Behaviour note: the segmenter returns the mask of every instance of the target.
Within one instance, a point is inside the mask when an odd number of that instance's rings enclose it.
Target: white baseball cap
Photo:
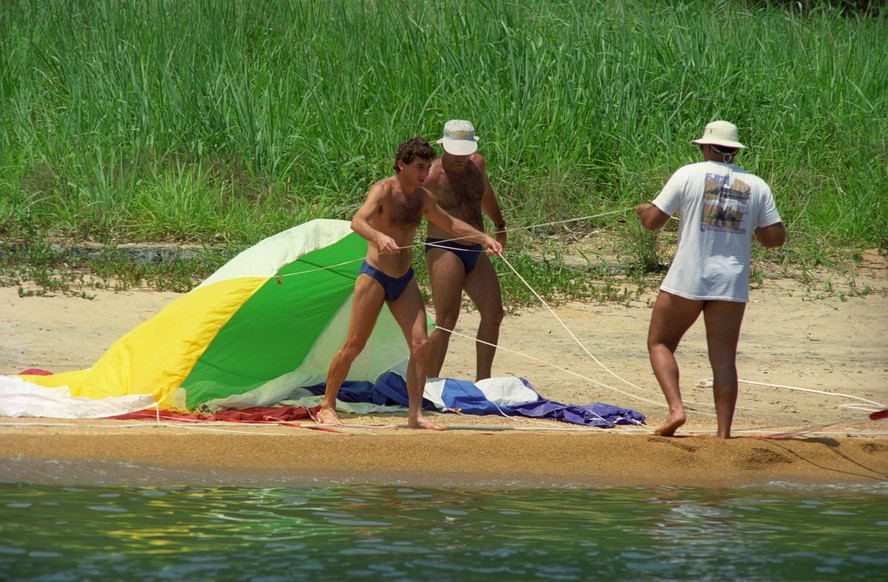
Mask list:
[[[464,120],[448,120],[444,127],[444,136],[437,141],[448,154],[459,156],[469,155],[477,151],[477,143],[479,139],[475,134],[474,128],[471,122]]]
[[[712,145],[730,148],[744,149],[746,146],[739,142],[739,135],[738,128],[732,123],[721,120],[717,120],[706,125],[702,137],[690,143],[701,145]]]

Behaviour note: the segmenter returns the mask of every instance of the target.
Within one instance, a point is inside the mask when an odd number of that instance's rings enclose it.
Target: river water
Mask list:
[[[796,486],[777,483],[759,487],[715,489],[676,487],[612,488],[439,488],[341,485],[298,487],[149,487],[36,485],[4,481],[0,483],[0,580],[381,580],[588,580],[593,578],[707,580],[884,580],[888,579],[888,483],[866,486]]]

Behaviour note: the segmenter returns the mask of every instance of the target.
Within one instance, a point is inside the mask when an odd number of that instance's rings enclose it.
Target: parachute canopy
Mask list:
[[[282,404],[306,407],[322,392],[328,367],[346,335],[352,307],[354,284],[367,249],[367,241],[351,231],[349,222],[323,219],[308,222],[268,238],[236,256],[196,288],[177,299],[152,318],[123,336],[89,369],[52,375],[25,373],[15,376],[0,376],[0,414],[15,416],[47,416],[71,418],[92,418],[123,415],[156,406],[173,414],[263,407]],[[501,377],[474,383],[451,379],[430,379],[425,385],[425,406],[471,414],[521,415],[599,427],[644,423],[643,414],[599,403],[582,406],[558,403],[543,398],[521,378]],[[409,351],[402,331],[385,305],[364,350],[352,365],[337,405],[367,412],[409,402],[404,378]]]
[[[346,221],[317,219],[269,237],[239,254],[194,289],[166,306],[161,312],[123,336],[89,369],[46,376],[20,375],[24,381],[51,388],[67,386],[71,396],[94,399],[151,394],[162,409],[190,411],[209,408],[240,408],[273,404],[286,397],[294,388],[323,384],[330,361],[346,335],[351,309],[354,284],[367,248],[366,240],[354,233]],[[372,382],[388,371],[404,369],[409,353],[406,341],[388,308],[384,307],[365,350],[352,366],[347,380]]]

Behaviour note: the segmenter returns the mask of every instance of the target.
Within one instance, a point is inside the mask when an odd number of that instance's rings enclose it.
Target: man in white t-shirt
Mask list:
[[[683,336],[702,312],[705,324],[709,359],[713,374],[713,392],[720,438],[729,438],[738,392],[736,357],[740,331],[748,296],[751,242],[753,237],[768,249],[784,245],[786,233],[769,186],[765,181],[733,163],[735,155],[746,146],[739,142],[738,127],[726,121],[714,121],[706,126],[703,137],[692,142],[700,146],[705,161],[684,166],[674,173],[652,203],[638,205],[636,211],[644,226],[651,230],[661,229],[675,212],[680,213],[677,251],[654,304],[648,338],[648,348],[652,367],[669,407],[668,418],[655,434],[671,437],[686,421],[679,383],[679,368],[674,354]]]

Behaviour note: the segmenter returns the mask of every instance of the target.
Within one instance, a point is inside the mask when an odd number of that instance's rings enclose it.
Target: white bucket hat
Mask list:
[[[717,120],[706,125],[702,137],[690,143],[701,145],[710,145],[721,146],[727,148],[734,148],[743,149],[747,147],[738,141],[739,137],[738,128],[733,124],[729,122],[721,120]]]
[[[473,125],[469,121],[463,120],[448,120],[444,127],[444,136],[437,141],[448,154],[459,156],[469,155],[477,151],[477,143],[480,139],[475,135]]]

